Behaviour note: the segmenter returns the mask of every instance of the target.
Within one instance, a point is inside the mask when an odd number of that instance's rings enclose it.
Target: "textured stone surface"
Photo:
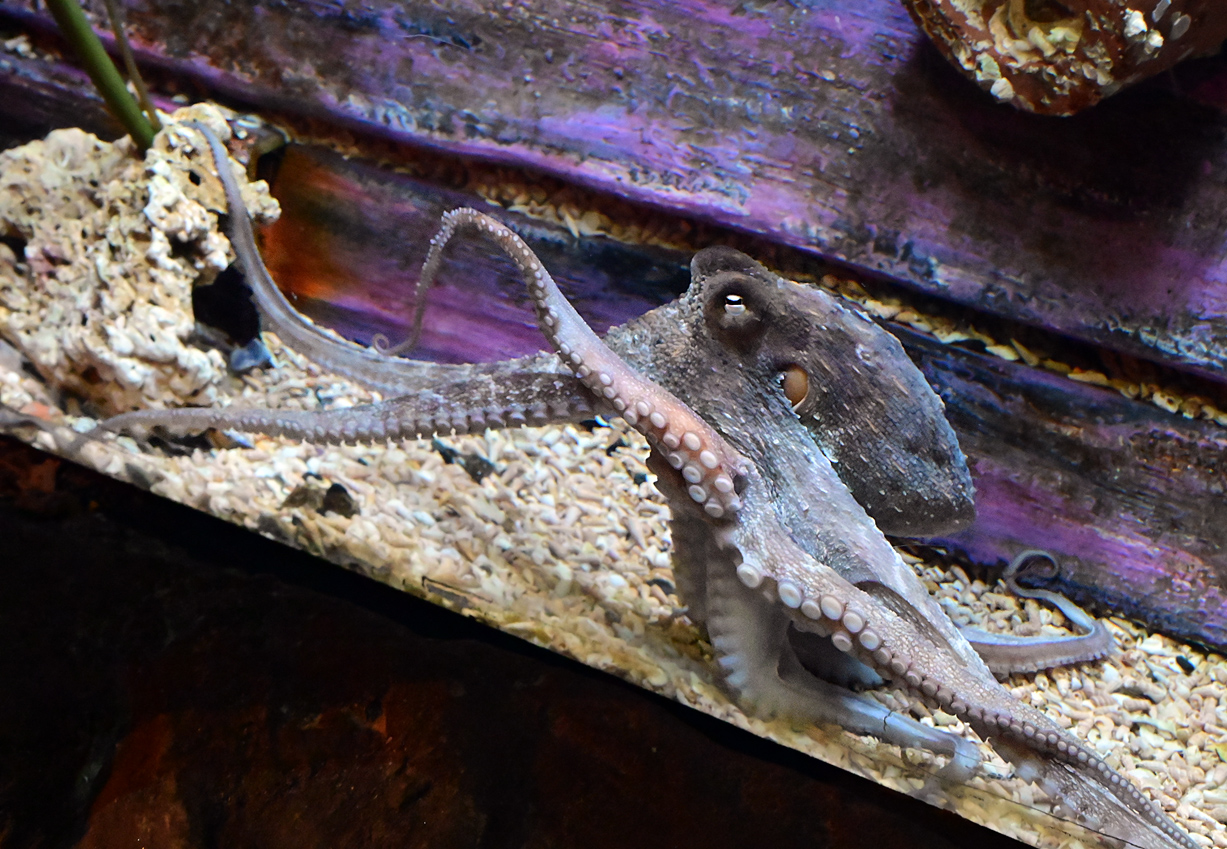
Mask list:
[[[210,210],[224,205],[215,178],[193,149],[173,134],[162,134],[142,158],[126,138],[112,145],[78,129],[66,129],[0,154],[0,284],[0,334],[49,382],[95,404],[99,411],[110,414],[141,407],[214,402],[216,385],[227,376],[222,355],[188,344],[192,331],[191,302],[193,285],[207,283],[228,265],[229,245]],[[249,189],[247,197],[256,215],[266,220],[276,215],[276,204],[264,192]],[[179,119],[210,120],[225,131],[223,115],[211,106],[183,111]],[[214,201],[199,202],[212,188]]]

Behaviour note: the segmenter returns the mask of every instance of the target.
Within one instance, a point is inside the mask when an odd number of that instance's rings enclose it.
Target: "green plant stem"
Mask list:
[[[138,102],[155,133],[162,129],[161,124],[147,88],[137,66],[125,32],[123,16],[118,4],[117,0],[105,0],[112,31],[121,54],[128,79],[136,91]]]
[[[87,72],[109,108],[143,151],[152,143],[154,132],[149,122],[129,93],[121,76],[97,37],[76,0],[47,0],[47,4],[63,34],[82,62]]]

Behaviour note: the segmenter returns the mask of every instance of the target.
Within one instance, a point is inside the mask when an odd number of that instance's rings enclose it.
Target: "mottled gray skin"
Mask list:
[[[929,534],[962,526],[974,516],[971,479],[940,402],[894,338],[826,293],[782,280],[739,252],[715,247],[694,257],[692,286],[682,298],[597,338],[570,308],[531,251],[508,229],[478,212],[448,213],[427,261],[427,279],[438,269],[444,244],[459,227],[474,227],[506,248],[527,278],[543,331],[558,353],[481,366],[441,366],[398,360],[336,342],[299,321],[289,337],[320,363],[362,381],[411,389],[414,394],[378,404],[324,413],[265,410],[139,411],[105,422],[107,430],[154,426],[239,429],[320,441],[373,441],[581,418],[593,411],[621,415],[646,435],[652,448],[649,462],[671,507],[678,587],[694,619],[707,627],[728,690],[748,711],[825,723],[950,755],[942,776],[958,782],[975,772],[980,754],[971,742],[902,717],[850,688],[890,679],[919,698],[961,717],[1090,827],[1143,847],[1197,846],[1146,797],[1040,711],[1014,700],[881,534]],[[781,373],[795,366],[808,375],[809,391],[794,409],[779,385]],[[238,248],[250,280],[268,279],[252,243]],[[228,186],[234,220],[244,217]]]
[[[693,258],[691,289],[679,300],[612,331],[607,338],[626,361],[684,399],[699,416],[712,423],[759,471],[773,517],[792,539],[817,544],[812,555],[838,569],[852,583],[882,579],[882,563],[866,562],[868,550],[881,547],[883,525],[893,534],[919,536],[960,529],[974,520],[974,492],[967,466],[940,401],[893,337],[825,292],[783,280],[736,250],[712,247]],[[896,594],[922,609],[958,642],[957,632],[906,566],[887,579]],[[790,365],[827,380],[809,380],[809,394],[794,411],[779,385],[779,374]],[[858,409],[843,410],[836,399],[843,394],[872,397],[871,416]],[[723,309],[732,294],[746,310],[731,320]],[[864,350],[872,366],[848,359],[853,348]],[[902,562],[888,558],[892,573]]]
[[[776,386],[783,369],[798,365],[808,376],[809,391],[791,416],[789,409],[770,411],[774,419],[799,418],[846,485],[885,534],[915,537],[931,536],[965,527],[974,519],[974,488],[956,437],[944,416],[944,406],[896,340],[856,309],[818,289],[803,287],[783,280],[740,252],[720,247],[703,250],[692,261],[693,288],[681,299],[609,333],[606,341],[630,363],[662,383],[708,400],[710,416],[738,416],[725,432],[755,432],[755,416],[767,413],[758,407],[769,397],[773,405],[784,397],[763,388]],[[741,322],[726,321],[720,307],[728,294],[742,298],[749,313]]]

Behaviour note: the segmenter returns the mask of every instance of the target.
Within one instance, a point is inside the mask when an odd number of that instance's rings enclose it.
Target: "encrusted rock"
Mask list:
[[[1094,104],[1126,86],[1170,68],[1186,58],[1216,52],[1227,35],[1227,5],[1217,0],[950,0],[904,0],[914,18],[955,66],[1001,101],[1041,114],[1070,115]]]
[[[215,403],[217,385],[227,377],[222,355],[187,343],[193,331],[192,287],[209,283],[229,262],[229,245],[213,213],[226,207],[207,146],[196,147],[196,134],[175,124],[192,118],[207,124],[224,139],[231,133],[220,110],[207,104],[177,110],[142,159],[128,137],[110,144],[77,129],[56,130],[44,139],[0,153],[0,303],[0,334],[28,359],[47,381],[82,397],[102,416],[139,408]],[[257,220],[273,220],[280,210],[263,183],[250,184],[240,176],[245,202]]]

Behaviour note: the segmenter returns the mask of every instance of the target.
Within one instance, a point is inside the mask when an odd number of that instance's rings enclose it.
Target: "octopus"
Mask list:
[[[830,294],[783,279],[739,251],[713,246],[693,256],[691,285],[682,297],[598,336],[571,306],[531,249],[506,225],[472,208],[448,212],[431,244],[418,288],[422,292],[442,270],[446,245],[461,231],[472,231],[505,249],[526,280],[540,327],[553,351],[496,363],[452,365],[414,361],[330,337],[298,316],[278,291],[260,257],[226,149],[207,126],[190,123],[211,149],[229,204],[230,238],[263,315],[284,341],[324,366],[384,393],[391,400],[329,411],[191,408],[130,411],[103,422],[102,431],[224,429],[326,443],[395,440],[618,415],[644,435],[650,447],[649,466],[671,509],[675,583],[692,619],[706,629],[726,691],[748,713],[837,726],[903,746],[928,749],[948,758],[937,776],[942,783],[964,782],[980,768],[981,750],[970,740],[891,710],[861,691],[889,681],[915,699],[960,718],[1082,823],[1116,841],[1144,847],[1198,846],[1152,800],[1043,712],[1014,698],[995,675],[1099,658],[1111,647],[1105,629],[1060,597],[1048,597],[1087,633],[1056,640],[997,637],[956,627],[885,537],[926,537],[966,527],[975,516],[972,478],[941,401],[892,335]]]

